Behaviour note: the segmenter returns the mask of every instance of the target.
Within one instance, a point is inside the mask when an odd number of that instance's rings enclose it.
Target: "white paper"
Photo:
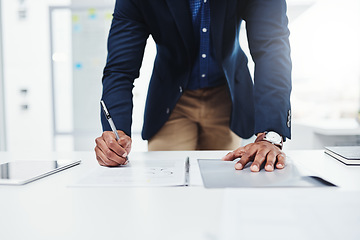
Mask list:
[[[147,160],[145,161],[131,161],[127,166],[113,167],[106,167],[98,166],[76,184],[73,186],[111,186],[134,187],[181,186],[185,184],[185,160]]]

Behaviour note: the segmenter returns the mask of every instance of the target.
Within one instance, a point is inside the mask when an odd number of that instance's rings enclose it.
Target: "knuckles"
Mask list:
[[[95,143],[98,145],[101,139],[101,137],[98,137],[95,139]]]
[[[112,151],[113,150],[107,149],[104,153],[107,158],[109,159],[113,159],[115,155],[116,154]]]
[[[264,152],[258,152],[256,155],[257,158],[260,159],[266,159],[264,158],[268,155],[263,153]]]
[[[107,144],[109,147],[110,148],[114,149],[115,148],[116,148],[118,144],[116,140],[114,140],[110,139]]]
[[[258,142],[252,144],[254,144],[253,146],[261,150],[262,149],[268,149],[270,151],[282,152],[282,150],[278,147],[271,143],[266,141],[260,141]]]
[[[130,145],[131,146],[132,141],[130,140],[132,139],[127,136],[124,137],[121,137],[120,140],[120,144],[123,146],[129,146]]]

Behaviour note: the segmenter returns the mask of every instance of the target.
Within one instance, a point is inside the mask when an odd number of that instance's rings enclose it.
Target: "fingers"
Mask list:
[[[114,133],[109,131],[105,131],[102,136],[95,139],[96,145],[95,150],[94,148],[96,154],[96,158],[99,164],[103,166],[115,166],[127,164],[126,156],[127,156],[131,149],[131,138],[121,131],[118,131],[120,139],[116,141]]]
[[[273,171],[275,168],[275,162],[276,164],[276,168],[281,169],[283,169],[285,165],[286,157],[286,156],[281,150],[280,153],[279,153],[272,151],[268,154],[266,161],[265,170],[268,171]]]
[[[123,146],[126,144],[127,140],[125,136],[123,134],[118,136],[120,137],[118,141],[116,140],[115,135],[113,132],[104,132],[102,136],[102,137],[106,144],[106,146],[116,154],[124,158],[126,157],[128,153],[127,152],[124,148]],[[106,154],[107,149],[104,149]]]
[[[244,152],[241,158],[235,165],[235,169],[239,170],[243,169],[246,164],[251,161],[253,161],[255,154],[256,156],[257,149],[252,146],[255,144],[248,144],[249,147],[245,153]]]
[[[117,162],[110,159],[104,154],[100,148],[96,146],[95,148],[96,158],[98,162],[101,166],[110,166],[114,167],[122,164]]]
[[[276,161],[277,156],[275,152],[274,151],[270,151],[267,155],[266,163],[264,168],[266,171],[270,171],[270,172],[274,170],[274,165]]]
[[[255,156],[254,161],[250,168],[252,172],[256,172],[260,171],[261,167],[260,166],[265,163],[265,168],[264,166],[265,171],[269,171],[270,172],[274,170],[275,168],[274,166],[277,160],[278,162],[275,166],[280,169],[284,168],[285,164],[286,157],[285,155],[279,148],[272,144],[264,141],[262,142],[254,143],[258,145],[257,152]]]
[[[221,159],[224,161],[232,161],[236,159],[237,158],[241,157],[245,152],[245,148],[244,147],[240,147],[235,150],[231,152],[230,152]]]
[[[237,158],[242,158],[242,157],[246,152],[246,147],[240,147],[238,148],[232,152],[230,152],[221,159],[224,161],[232,161]],[[241,163],[241,159],[238,163],[235,164],[235,168],[238,170],[244,169],[243,168],[244,164]]]
[[[265,160],[266,161],[269,150],[265,148],[260,148],[255,154],[254,161],[250,167],[250,168],[252,172],[256,172],[260,171],[261,167],[261,166]]]
[[[278,163],[277,161],[276,167],[279,169],[283,169],[285,166],[286,156],[282,151],[281,154],[280,153],[277,157]]]
[[[241,158],[235,165],[235,169],[239,170],[243,169],[245,165],[249,162],[253,161],[249,169],[253,172],[258,172],[264,166],[265,171],[272,172],[275,168],[281,169],[285,167],[286,156],[279,148],[272,144],[264,141],[260,141],[260,142],[248,144],[245,147],[239,148],[223,157],[223,159],[228,161],[233,160],[241,156]]]
[[[124,152],[123,157],[125,157],[130,153],[131,149],[132,142],[131,138],[124,133],[125,132],[119,131],[118,130],[119,137],[120,137],[118,141],[118,142],[122,147],[125,151],[125,154]]]

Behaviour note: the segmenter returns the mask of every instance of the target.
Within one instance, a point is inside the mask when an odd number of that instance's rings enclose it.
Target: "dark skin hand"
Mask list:
[[[129,162],[127,160],[127,156],[131,150],[131,145],[132,141],[130,137],[126,135],[123,131],[118,131],[119,139],[117,142],[115,135],[112,131],[107,131],[103,132],[102,136],[95,139],[96,144],[95,148],[96,158],[99,164],[103,166],[107,166],[112,167],[121,165],[125,165]]]
[[[250,167],[252,172],[256,172],[260,171],[260,168],[263,163],[265,163],[264,169],[269,172],[273,171],[275,167],[279,169],[283,169],[285,165],[286,157],[285,153],[278,147],[269,142],[265,141],[258,141],[260,142],[251,143],[243,147],[240,147],[224,156],[221,160],[228,161],[232,161],[239,157],[240,159],[235,165],[235,169],[242,170],[248,162],[253,161]]]
[[[235,165],[235,169],[239,170],[243,169],[248,162],[253,161],[250,168],[252,172],[256,172],[260,171],[260,166],[265,162],[265,171],[273,171],[275,167],[279,169],[285,168],[286,154],[276,146],[266,141],[254,142],[243,147],[240,147],[224,156],[222,160],[227,161],[232,161],[237,158],[241,158]],[[117,130],[120,138],[116,142],[115,134],[111,131],[106,131],[99,137],[95,139],[96,145],[95,150],[97,162],[103,166],[113,166],[126,165],[128,162],[126,157],[130,153],[132,140],[122,131]]]

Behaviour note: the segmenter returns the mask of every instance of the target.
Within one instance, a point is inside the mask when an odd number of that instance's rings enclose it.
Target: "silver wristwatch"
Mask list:
[[[281,149],[282,149],[283,145],[283,140],[282,136],[277,133],[273,131],[269,131],[269,132],[260,133],[257,138],[255,142],[262,141],[266,141],[271,143],[277,146]]]

